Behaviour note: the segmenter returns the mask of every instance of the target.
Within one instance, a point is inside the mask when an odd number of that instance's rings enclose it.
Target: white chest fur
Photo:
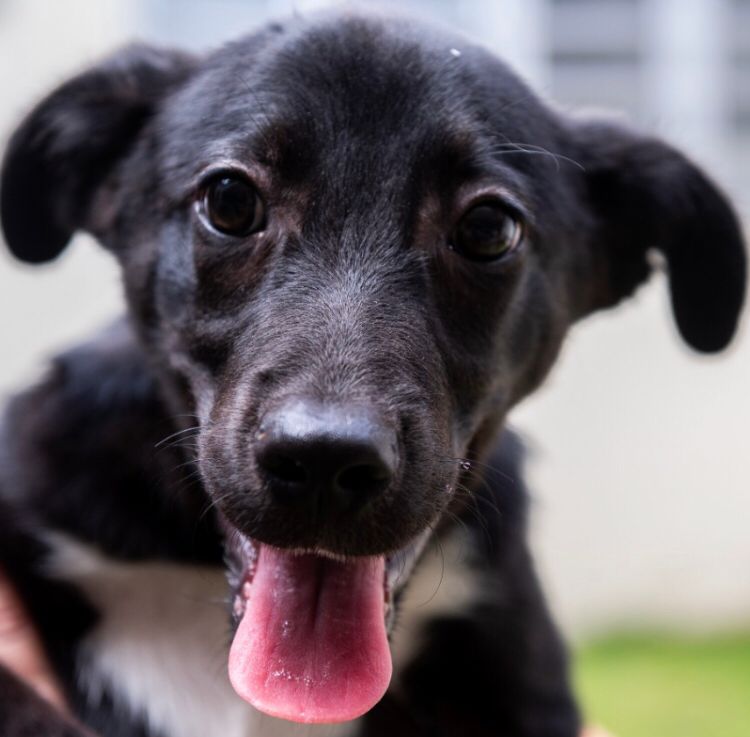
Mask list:
[[[79,586],[102,614],[98,624],[82,645],[78,679],[86,695],[96,704],[105,688],[121,702],[116,705],[143,719],[155,731],[171,737],[351,737],[357,733],[354,725],[325,726],[296,725],[262,715],[236,696],[226,674],[229,633],[226,599],[228,590],[220,569],[159,563],[129,564],[106,558],[88,546],[56,535],[53,542],[55,553],[50,563],[53,574]]]

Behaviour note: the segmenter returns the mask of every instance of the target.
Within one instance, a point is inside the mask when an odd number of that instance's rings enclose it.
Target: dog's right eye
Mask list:
[[[234,172],[221,172],[210,179],[204,187],[202,199],[199,204],[201,215],[213,229],[225,235],[236,237],[244,237],[264,228],[265,216],[263,203],[255,187],[243,176]]]

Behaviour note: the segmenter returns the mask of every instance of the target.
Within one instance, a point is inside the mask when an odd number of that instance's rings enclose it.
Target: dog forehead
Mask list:
[[[231,44],[209,58],[195,79],[175,98],[162,129],[168,133],[165,149],[173,170],[179,165],[210,165],[213,161],[247,157],[272,165],[277,171],[286,169],[298,177],[327,159],[336,166],[341,157],[349,160],[366,155],[368,172],[402,166],[427,149],[434,155],[444,145],[454,154],[460,142],[468,152],[486,132],[491,114],[482,105],[482,86],[490,85],[515,100],[526,90],[506,67],[487,52],[418,24],[405,30],[391,21],[358,17],[343,17],[320,22],[276,26]]]

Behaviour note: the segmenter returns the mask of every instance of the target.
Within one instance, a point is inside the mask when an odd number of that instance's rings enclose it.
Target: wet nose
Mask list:
[[[396,433],[373,408],[363,405],[321,403],[309,400],[297,399],[267,413],[261,423],[256,439],[256,457],[258,469],[274,502],[291,507],[306,507],[320,515],[337,515],[360,511],[387,489],[396,472],[398,460]]]

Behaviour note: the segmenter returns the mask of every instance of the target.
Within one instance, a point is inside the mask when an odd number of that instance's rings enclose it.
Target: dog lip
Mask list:
[[[386,557],[386,569],[387,589],[390,594],[398,593],[404,587],[421,556],[432,532],[431,528],[427,528],[406,545]]]

